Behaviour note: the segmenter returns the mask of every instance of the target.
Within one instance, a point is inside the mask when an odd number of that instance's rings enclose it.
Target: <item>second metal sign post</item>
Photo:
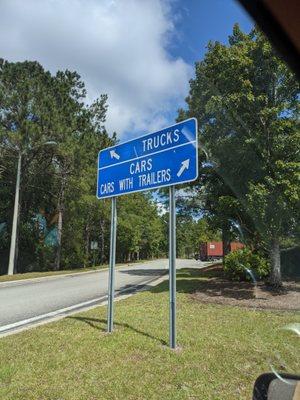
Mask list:
[[[113,318],[114,296],[115,269],[116,247],[116,242],[117,220],[116,197],[113,197],[111,201],[111,222],[110,243],[110,247],[109,270],[108,294],[107,324],[107,330],[109,333],[113,331]]]
[[[175,187],[170,185],[169,192],[169,297],[170,295],[169,306],[169,342],[170,348],[175,349],[176,347],[176,214],[175,191]]]

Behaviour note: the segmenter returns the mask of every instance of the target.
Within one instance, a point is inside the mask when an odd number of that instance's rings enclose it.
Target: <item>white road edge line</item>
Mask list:
[[[104,296],[88,301],[76,304],[68,307],[44,314],[33,317],[10,324],[0,327],[0,333],[4,331],[5,331],[35,322],[44,319],[54,317],[58,315],[63,314],[70,311],[87,306],[98,301],[105,299],[107,297],[105,294]]]

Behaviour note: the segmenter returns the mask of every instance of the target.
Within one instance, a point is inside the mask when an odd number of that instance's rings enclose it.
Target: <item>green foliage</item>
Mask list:
[[[259,279],[267,277],[270,271],[270,266],[268,262],[262,255],[255,253],[249,248],[243,248],[232,252],[225,256],[224,269],[225,272],[228,277],[233,280],[246,280],[250,281],[254,278],[250,275],[254,273],[254,277]]]
[[[100,201],[96,199],[96,163],[98,151],[116,143],[116,135],[109,136],[105,128],[106,113],[108,108],[106,95],[102,95],[89,106],[85,104],[86,92],[84,84],[77,72],[67,71],[59,71],[53,75],[36,62],[11,63],[1,59],[0,64],[0,224],[5,225],[6,231],[0,242],[0,256],[1,272],[7,271],[7,257],[9,249],[16,176],[16,159],[21,152],[22,158],[18,252],[18,272],[25,271],[79,267],[83,265],[90,266],[93,262],[103,264],[109,260],[110,201]],[[119,227],[118,236],[118,260],[154,257],[161,255],[163,235],[162,223],[149,196],[140,194],[118,200]],[[45,230],[39,230],[34,222],[37,214],[44,216],[47,231],[57,227],[57,247],[45,244]],[[90,250],[91,241],[97,241],[100,247],[95,253]]]
[[[288,237],[295,243],[300,240],[297,231],[300,221],[300,184],[300,153],[294,150],[299,146],[299,84],[294,76],[277,56],[270,44],[261,32],[255,28],[248,34],[243,33],[236,24],[227,46],[217,42],[209,43],[207,52],[203,60],[196,63],[195,76],[190,83],[190,92],[187,98],[188,111],[180,110],[178,118],[197,117],[200,130],[201,145],[205,150],[209,163],[200,168],[201,174],[200,181],[202,189],[205,184],[204,206],[214,225],[223,231],[229,239],[233,234],[253,247],[268,250],[271,260],[278,260],[279,244],[283,244]],[[272,281],[280,285],[280,265],[272,262]],[[232,220],[242,228],[237,232],[232,232]],[[199,193],[203,200],[203,189]]]
[[[164,236],[162,222],[158,215],[156,205],[152,203],[149,195],[145,194],[136,193],[129,196],[123,196],[118,199],[118,219],[117,242],[117,254],[120,261],[130,261],[134,259],[158,257],[161,253],[161,242],[167,240]]]
[[[96,161],[99,150],[116,143],[116,135],[109,136],[105,128],[106,113],[108,108],[106,95],[102,95],[89,106],[85,105],[86,92],[84,84],[77,73],[66,70],[52,75],[36,62],[10,63],[0,59],[0,152],[1,156],[0,169],[0,223],[7,227],[5,236],[1,237],[0,248],[1,258],[6,265],[9,248],[16,173],[15,158],[22,152],[22,173],[21,177],[18,258],[18,272],[50,269],[69,268],[107,263],[109,255],[110,209],[110,200],[96,200]],[[127,261],[135,259],[157,257],[165,253],[167,240],[164,223],[149,195],[145,194],[136,194],[118,199],[118,232],[117,261]],[[56,248],[45,242],[45,232],[38,229],[37,224],[33,222],[38,213],[44,217],[47,232],[57,226],[58,235]],[[98,241],[98,250],[92,252],[90,248],[91,241]],[[3,264],[2,271],[6,271],[7,266]],[[55,145],[46,145],[49,141]]]
[[[206,242],[212,240],[219,240],[220,238],[217,232],[213,231],[209,226],[207,219],[203,218],[196,220],[190,216],[186,215],[181,215],[179,214],[177,218],[177,256],[185,258],[191,258],[198,254],[199,254],[200,243]]]

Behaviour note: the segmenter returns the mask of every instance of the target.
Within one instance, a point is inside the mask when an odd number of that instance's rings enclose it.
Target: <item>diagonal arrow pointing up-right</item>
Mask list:
[[[180,177],[185,170],[189,168],[190,159],[188,159],[184,160],[181,164],[181,166],[177,174],[178,177]]]

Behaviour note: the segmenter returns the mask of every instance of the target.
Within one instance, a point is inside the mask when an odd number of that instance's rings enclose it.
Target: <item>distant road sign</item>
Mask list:
[[[118,145],[104,149],[99,152],[98,161],[97,198],[103,198],[112,197],[134,192],[142,191],[167,186],[179,184],[192,181],[196,179],[198,175],[198,154],[197,131],[197,121],[194,117],[157,132],[151,133]]]
[[[90,246],[91,250],[97,250],[98,248],[98,242],[96,241],[91,241]]]

